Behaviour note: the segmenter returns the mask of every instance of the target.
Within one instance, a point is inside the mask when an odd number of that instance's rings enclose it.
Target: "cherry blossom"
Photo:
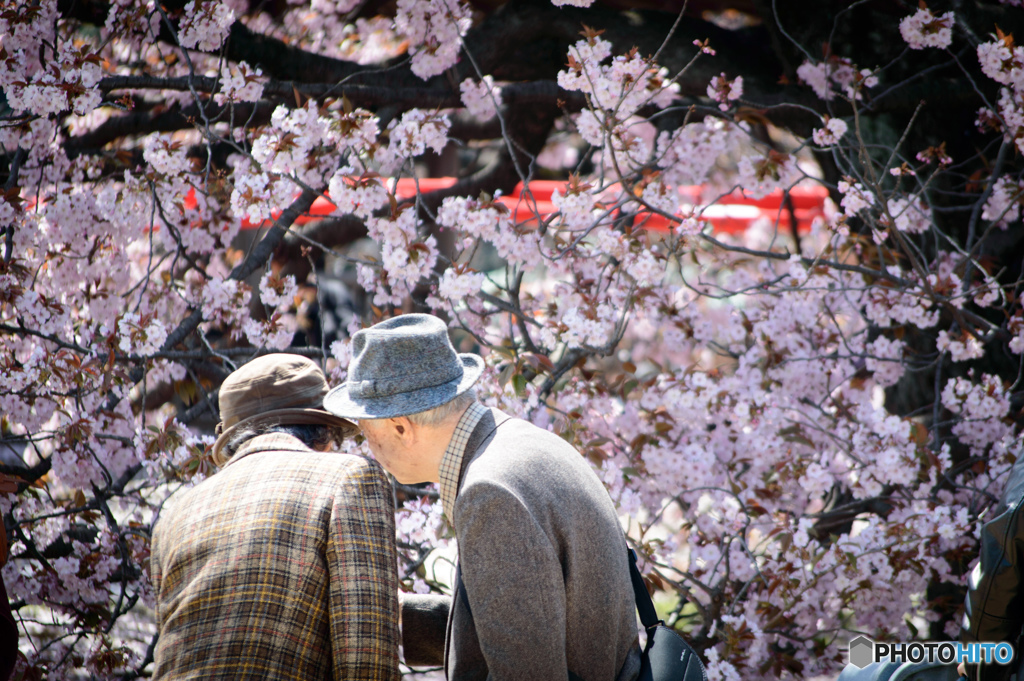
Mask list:
[[[284,277],[280,277],[268,271],[260,280],[259,286],[260,298],[264,304],[274,308],[291,305],[299,289],[293,275],[288,275]]]
[[[984,42],[978,45],[977,54],[982,70],[987,77],[1003,85],[1013,85],[1020,90],[1020,79],[1024,77],[1024,46],[1014,46],[1012,42],[1004,39],[998,39],[990,42]]]
[[[495,85],[492,76],[485,76],[482,80],[478,82],[471,79],[464,80],[460,85],[463,103],[470,114],[480,119],[488,119],[493,117],[502,103],[501,96],[501,88]]]
[[[842,180],[838,186],[840,192],[844,197],[841,202],[844,211],[847,216],[852,216],[862,211],[875,203],[875,199],[874,195],[870,193],[859,183],[852,183],[846,180]]]
[[[670,133],[664,131],[658,135],[656,157],[667,181],[673,184],[697,184],[706,180],[717,161],[718,157],[734,148],[737,139],[736,126],[718,119],[708,118],[699,123],[690,123]]]
[[[781,188],[789,188],[799,180],[800,174],[795,160],[792,156],[781,154],[771,151],[763,157],[756,157],[748,156],[741,159],[737,170],[738,182],[753,198],[759,198],[771,192]]]
[[[822,100],[832,100],[836,94],[836,86],[847,98],[862,99],[862,89],[875,87],[878,83],[878,78],[868,69],[858,69],[848,58],[832,56],[826,60],[817,63],[807,60],[797,68],[797,74],[801,81],[812,87],[816,95]]]
[[[453,268],[445,271],[438,283],[438,294],[442,299],[456,301],[465,300],[480,290],[486,278],[483,273],[473,272],[458,273]]]
[[[814,129],[812,132],[812,138],[815,144],[825,147],[837,144],[842,137],[846,134],[848,127],[846,123],[842,119],[836,118],[828,118],[825,122],[825,126],[820,129]]]
[[[932,225],[931,211],[928,205],[920,196],[907,198],[897,198],[890,201],[888,208],[896,228],[900,231],[915,234],[925,233]]]
[[[179,41],[183,47],[207,51],[215,50],[220,46],[227,34],[229,28],[235,17],[234,12],[228,4],[211,0],[192,0],[185,6],[184,16],[179,27]]]
[[[442,72],[456,61],[462,37],[470,26],[469,6],[462,0],[398,0],[395,24],[398,30],[406,35],[411,42],[412,70],[419,77],[425,79]]]
[[[229,102],[256,102],[261,98],[263,90],[262,71],[258,67],[254,69],[243,61],[236,66],[226,68],[222,78],[221,92],[215,95],[214,99],[218,104],[223,105]]]
[[[441,114],[431,114],[418,109],[413,109],[404,114],[401,119],[389,128],[390,140],[389,149],[395,156],[405,158],[422,155],[428,147],[439,154],[447,143],[447,134],[451,124],[447,117]]]
[[[939,332],[937,340],[937,349],[941,352],[948,352],[954,362],[959,362],[978,358],[984,356],[984,348],[978,339],[968,333],[961,334],[959,338],[952,338],[947,331],[943,330]]]
[[[346,167],[337,171],[331,179],[329,185],[329,194],[339,212],[365,218],[371,217],[375,211],[387,205],[389,201],[389,194],[379,178],[373,175],[363,176],[354,175],[354,168]]]
[[[743,93],[743,81],[742,76],[738,76],[730,81],[723,72],[721,75],[713,77],[710,82],[707,89],[708,97],[719,103],[720,110],[727,111],[731,106],[730,102],[739,99]]]
[[[1021,199],[1024,195],[1024,185],[1007,177],[1002,177],[995,180],[991,195],[986,200],[982,213],[982,218],[993,222],[1003,229],[1007,228],[1009,224],[1019,221]]]
[[[952,43],[952,29],[954,22],[954,16],[951,11],[937,16],[925,7],[921,7],[916,13],[901,20],[899,27],[902,36],[911,49],[919,50],[930,47],[944,49]]]
[[[586,8],[586,0],[527,8],[438,0],[379,5],[346,0],[270,3],[193,1],[182,9],[125,0],[75,5],[18,0],[0,14],[0,82],[8,107],[0,115],[0,464],[29,483],[0,498],[12,551],[3,574],[24,638],[26,679],[150,675],[153,595],[146,573],[149,531],[166,499],[210,475],[217,386],[227,373],[263,351],[299,352],[322,361],[332,386],[346,379],[352,333],[378,320],[417,309],[443,315],[459,348],[485,357],[478,399],[571,441],[609,491],[647,576],[674,603],[670,620],[698,646],[713,679],[833,676],[846,659],[840,642],[858,632],[883,641],[921,636],[908,623],[959,620],[952,603],[927,596],[960,585],[985,513],[1020,453],[1018,378],[1024,349],[1020,269],[1007,246],[1021,222],[1024,54],[1011,36],[966,15],[912,9],[902,21],[861,2],[838,19],[870,27],[870,50],[819,18],[760,16],[797,70],[751,68],[749,44],[738,50],[720,25],[710,41],[688,13],[679,17],[677,39],[665,42],[675,18],[656,9],[624,14]],[[397,488],[401,588],[418,593],[445,591],[445,580],[426,568],[456,555],[435,488]],[[922,73],[942,73],[964,96],[950,101],[908,97]],[[954,131],[944,119],[978,123]],[[355,438],[343,450],[366,452]]]

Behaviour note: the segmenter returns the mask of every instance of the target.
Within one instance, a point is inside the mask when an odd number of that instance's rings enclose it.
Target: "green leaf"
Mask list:
[[[492,346],[491,350],[499,355],[504,358],[510,360],[515,360],[516,356],[513,349],[505,346]]]
[[[509,363],[505,365],[500,371],[498,379],[499,386],[503,388],[505,387],[511,378],[514,371],[514,364]]]

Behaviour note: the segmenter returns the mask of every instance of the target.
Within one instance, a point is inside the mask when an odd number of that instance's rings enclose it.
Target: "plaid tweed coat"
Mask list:
[[[151,566],[160,634],[155,650],[155,679],[313,679],[382,680],[398,679],[397,587],[393,498],[390,483],[377,463],[353,455],[313,452],[298,439],[284,434],[264,434],[248,441],[222,470],[172,500],[175,506],[162,514],[153,532]]]

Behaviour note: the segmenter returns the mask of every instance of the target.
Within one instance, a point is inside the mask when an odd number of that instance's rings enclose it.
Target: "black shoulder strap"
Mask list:
[[[637,608],[642,624],[648,629],[662,622],[659,618],[645,584],[637,566],[637,555],[633,549],[627,548],[629,556],[629,565],[632,584]]]

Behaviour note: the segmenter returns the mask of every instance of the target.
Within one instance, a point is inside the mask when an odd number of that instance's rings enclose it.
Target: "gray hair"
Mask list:
[[[225,465],[247,441],[257,436],[270,433],[282,433],[295,437],[312,450],[321,450],[342,442],[347,433],[347,429],[323,424],[291,424],[257,423],[250,426],[239,428],[227,441],[221,449],[219,458],[215,463],[219,466]]]
[[[460,394],[450,401],[434,408],[406,416],[414,425],[434,427],[443,423],[453,416],[463,411],[476,401],[476,395],[475,390],[471,389]]]

